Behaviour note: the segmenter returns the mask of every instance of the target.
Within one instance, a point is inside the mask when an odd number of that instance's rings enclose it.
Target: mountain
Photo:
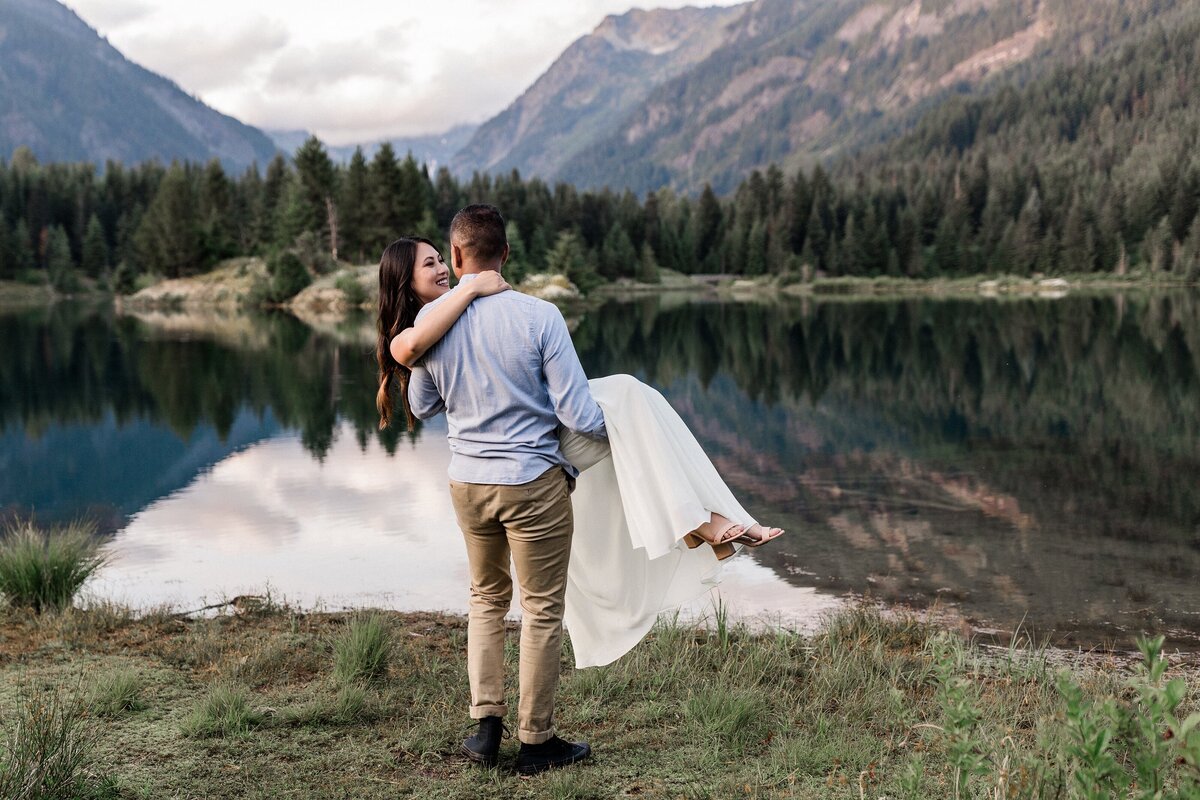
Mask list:
[[[664,186],[695,194],[708,182],[720,193],[730,193],[752,170],[776,163],[787,170],[829,161],[906,132],[927,112],[950,98],[983,94],[1005,85],[1020,85],[1060,64],[1092,59],[1178,3],[1168,0],[758,0],[735,8],[634,13],[607,19],[595,33],[576,42],[517,102],[483,126],[454,162],[461,172],[473,167],[497,171],[513,166],[540,176],[586,187],[610,186],[644,192]],[[696,23],[679,22],[671,63],[656,73],[627,59],[632,51],[649,64],[654,48],[619,50],[608,45],[610,37],[637,42],[647,20],[677,19]]]
[[[467,144],[477,129],[476,125],[462,124],[441,133],[422,136],[395,138],[388,140],[398,155],[403,158],[410,151],[419,163],[427,164],[431,172],[444,165]],[[280,150],[292,154],[313,134],[304,130],[278,130],[266,129],[266,133]],[[330,157],[337,163],[349,163],[358,145],[334,146],[325,145]],[[383,142],[375,142],[362,146],[366,158],[372,158]]]
[[[28,146],[40,160],[102,163],[109,159],[130,163],[152,159],[206,161],[217,157],[229,168],[243,168],[256,160],[263,165],[276,153],[276,147],[262,132],[210,108],[168,80],[129,61],[73,12],[54,0],[3,0],[0,4],[0,157],[7,157],[19,146]]]
[[[608,16],[592,33],[575,41],[529,89],[500,114],[483,124],[449,165],[459,173],[475,170],[506,171],[512,168],[547,177],[556,175],[564,164],[603,137],[618,130],[618,124],[659,85],[695,66],[728,40],[727,29],[746,12],[746,5],[725,8],[687,8],[676,10],[634,10],[619,16]]]

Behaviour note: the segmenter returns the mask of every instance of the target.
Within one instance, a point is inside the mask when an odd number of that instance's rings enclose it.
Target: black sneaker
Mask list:
[[[573,764],[590,756],[591,750],[588,744],[569,742],[554,735],[549,741],[534,745],[521,743],[515,770],[521,775],[532,775],[549,769]]]
[[[495,767],[498,762],[498,757],[501,741],[505,732],[502,717],[496,716],[489,716],[478,720],[478,728],[475,734],[463,742],[461,752],[472,761],[487,767]]]

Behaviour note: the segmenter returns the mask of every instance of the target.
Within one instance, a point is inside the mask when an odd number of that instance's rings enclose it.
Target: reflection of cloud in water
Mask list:
[[[843,602],[833,596],[818,593],[815,589],[803,587],[788,587],[777,575],[775,571],[761,564],[749,555],[741,555],[728,562],[722,571],[723,579],[718,589],[684,606],[681,610],[682,616],[699,618],[705,616],[712,618],[718,598],[728,610],[731,617],[744,620],[752,625],[761,624],[781,625],[801,631],[814,632],[826,614],[843,606]]]
[[[115,562],[98,578],[94,591],[102,595],[118,594],[138,606],[166,602],[189,605],[227,595],[261,591],[267,585],[286,598],[308,606],[318,602],[384,605],[399,608],[455,609],[465,606],[466,578],[463,549],[446,488],[447,445],[437,430],[411,446],[401,444],[394,458],[373,441],[362,451],[347,425],[322,462],[312,459],[296,437],[277,438],[228,457],[181,491],[157,501],[133,519],[114,541]]]
[[[261,593],[268,584],[277,595],[307,607],[323,602],[333,607],[375,605],[404,610],[466,611],[468,584],[465,551],[449,497],[446,475],[449,455],[444,436],[444,420],[438,419],[412,444],[402,441],[393,457],[374,441],[361,450],[350,426],[343,426],[323,462],[310,457],[296,437],[276,438],[227,457],[184,489],[159,500],[137,515],[113,542],[114,561],[91,587],[92,593],[144,607],[168,602],[188,609],[242,593]],[[734,615],[806,627],[838,601],[809,589],[793,587],[748,555],[728,563],[720,593]],[[712,600],[705,596],[683,611],[689,617],[711,612]]]

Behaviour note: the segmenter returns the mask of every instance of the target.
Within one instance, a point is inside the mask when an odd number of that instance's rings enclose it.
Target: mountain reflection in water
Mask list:
[[[787,537],[735,565],[732,584],[742,583],[744,612],[816,609],[811,590],[860,593],[922,606],[936,601],[969,619],[1011,630],[1017,625],[1056,642],[1129,644],[1135,631],[1157,631],[1186,646],[1200,638],[1200,301],[1192,295],[1139,294],[982,302],[933,300],[743,304],[670,300],[608,304],[580,319],[574,337],[589,375],[629,372],[663,389],[753,514],[788,529]],[[222,579],[270,573],[293,581],[293,594],[416,607],[457,608],[465,585],[460,562],[430,556],[461,551],[445,491],[444,422],[409,433],[375,430],[371,321],[359,318],[319,331],[286,316],[201,319],[157,315],[143,320],[62,304],[51,309],[0,316],[0,505],[53,522],[87,510],[102,517],[121,558],[96,587],[139,600],[194,601],[202,593],[262,588]],[[177,597],[138,588],[172,580]]]

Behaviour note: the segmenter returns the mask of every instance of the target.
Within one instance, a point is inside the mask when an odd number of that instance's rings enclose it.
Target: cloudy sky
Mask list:
[[[172,0],[67,0],[67,4],[133,61],[170,78],[217,109],[259,127],[311,130],[333,145],[374,141],[384,137],[436,133],[462,122],[480,122],[503,109],[534,81],[573,40],[591,31],[608,14],[642,8],[735,4],[738,0],[654,0],[634,3],[627,0],[439,0],[430,3],[407,0],[342,0],[335,4],[284,0],[207,0],[201,3]]]

